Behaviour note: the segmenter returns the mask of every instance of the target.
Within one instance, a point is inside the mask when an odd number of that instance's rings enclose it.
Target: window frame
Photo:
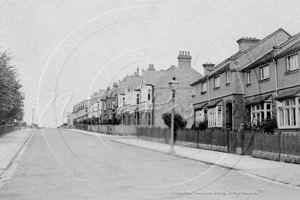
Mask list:
[[[224,111],[223,106],[214,106],[216,107],[209,108],[207,112],[208,120],[208,126],[209,128],[216,127],[223,127],[223,113]],[[220,114],[219,112],[220,110]]]
[[[246,73],[247,84],[251,84],[252,83],[251,70],[247,72]]]
[[[294,54],[286,56],[286,72],[289,72],[294,71],[299,69],[298,58],[298,53],[297,53],[295,54]],[[291,69],[291,64],[290,60],[291,58],[295,58],[294,62],[292,62],[296,65],[294,67],[296,68]]]
[[[296,95],[296,97],[285,99],[281,101],[277,101],[277,120],[278,118],[277,124],[279,129],[289,129],[300,128],[300,97],[297,97]],[[293,108],[295,112],[294,115],[293,117]],[[293,120],[295,123],[295,125],[292,125]],[[290,104],[293,102],[294,100],[294,104]],[[289,116],[287,119],[287,115]],[[293,118],[294,116],[294,120]]]
[[[269,64],[259,67],[260,76],[260,80],[266,80],[270,78],[270,71]],[[267,73],[265,73],[267,72],[263,70],[267,68],[268,69]],[[266,75],[264,74],[268,74]]]
[[[231,75],[230,77],[231,73],[230,71],[226,71],[225,74],[225,84],[228,84],[226,85],[230,84],[231,80]]]
[[[261,121],[267,119],[268,115],[269,112],[270,114],[270,118],[272,118],[272,102],[270,101],[265,101],[259,104],[252,105],[250,108],[251,118],[251,122],[254,122],[256,124]],[[268,106],[269,104],[270,108],[268,110]]]
[[[215,78],[214,76],[214,88],[217,89],[215,88],[220,88],[220,76],[216,76]],[[216,84],[216,80],[218,80],[218,87]]]
[[[201,92],[203,93],[207,92],[207,81],[203,82],[201,84]],[[205,91],[204,88],[204,84],[205,86]]]

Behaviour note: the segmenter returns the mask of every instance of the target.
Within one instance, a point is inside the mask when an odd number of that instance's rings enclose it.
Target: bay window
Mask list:
[[[278,127],[281,128],[296,128],[300,127],[300,121],[299,117],[300,109],[300,98],[298,97],[294,97],[296,98],[286,99],[282,101],[283,102],[277,101],[277,109]]]
[[[208,127],[222,127],[223,125],[223,111],[222,106],[215,106],[217,107],[210,108],[208,111]]]
[[[251,107],[251,121],[257,124],[259,122],[260,122],[265,119],[273,117],[272,116],[272,106],[270,102],[262,102],[264,103],[253,105]]]

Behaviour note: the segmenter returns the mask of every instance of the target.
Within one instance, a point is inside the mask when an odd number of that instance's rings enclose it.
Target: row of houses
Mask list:
[[[139,73],[139,67],[133,75],[126,75],[123,79],[113,83],[112,87],[109,87],[105,90],[100,90],[91,95],[89,99],[84,100],[73,107],[73,111],[70,117],[73,124],[85,121],[91,121],[102,124],[102,123],[130,125],[147,125],[165,127],[162,117],[163,113],[170,111],[172,105],[171,102],[171,91],[169,85],[169,83],[174,76],[179,83],[175,99],[177,111],[181,113],[188,121],[188,126],[191,127],[194,119],[192,101],[193,87],[189,85],[193,82],[198,80],[203,77],[201,74],[191,67],[191,62],[192,58],[189,52],[185,51],[180,51],[178,58],[178,62],[177,66],[173,65],[164,70],[156,70],[154,64],[149,64],[148,68]]]
[[[173,65],[165,70],[157,71],[151,63],[147,70],[142,70],[141,76],[138,69],[134,74],[126,77],[105,90],[100,90],[87,99],[74,106],[71,116],[73,123],[79,123],[84,120],[95,119],[101,122],[117,123],[127,125],[148,125],[165,127],[161,115],[171,110],[171,91],[168,84],[175,75],[179,84],[175,97],[175,110],[188,120],[188,128],[207,118],[209,127],[238,128],[242,122],[250,121],[257,122],[267,118],[276,116],[279,129],[292,130],[300,127],[300,81],[299,67],[300,33],[293,36],[281,28],[262,39],[250,38],[242,38],[238,40],[238,52],[216,65],[211,63],[203,63],[204,75],[199,74],[196,69],[201,66],[191,67],[192,58],[189,52],[183,51],[179,53],[177,66]]]
[[[261,40],[254,38],[242,38],[236,42],[239,44],[239,51],[233,55],[216,65],[212,64],[204,64],[205,72],[204,76],[191,84],[195,90],[195,95],[193,103],[195,114],[195,121],[200,121],[207,117],[209,127],[238,128],[242,122],[250,121],[257,122],[272,116],[277,117],[277,124],[279,129],[289,131],[295,131],[296,128],[300,128],[300,97],[299,93],[300,89],[299,57],[300,43],[300,33],[292,36],[283,29],[280,29]]]

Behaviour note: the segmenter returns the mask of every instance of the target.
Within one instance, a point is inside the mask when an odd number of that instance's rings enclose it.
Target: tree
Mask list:
[[[179,113],[175,113],[174,116],[174,132],[178,130],[178,129],[182,129],[186,127],[187,123],[187,122]],[[171,113],[169,112],[165,113],[162,116],[163,119],[165,124],[170,128],[171,126]]]
[[[2,121],[8,119],[16,119],[21,120],[23,116],[23,107],[24,93],[20,90],[22,86],[19,81],[17,72],[16,71],[15,67],[10,64],[11,58],[11,54],[6,51],[1,53],[0,54],[0,120]]]

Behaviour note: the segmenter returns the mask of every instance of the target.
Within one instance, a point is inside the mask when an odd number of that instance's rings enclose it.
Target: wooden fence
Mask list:
[[[217,151],[240,154],[241,155],[250,155],[254,157],[279,161],[295,163],[300,163],[300,137],[299,133],[282,133],[278,131],[272,134],[257,131],[249,132],[228,131],[216,129],[210,129],[203,131],[198,131],[187,129],[183,130],[178,130],[174,138],[176,140],[174,144],[178,145],[199,148]],[[139,138],[145,140],[169,144],[170,132],[169,128],[164,128],[148,126],[141,126],[99,125],[90,126],[92,125],[76,125],[77,129],[100,132],[108,134],[123,135],[135,135]]]

